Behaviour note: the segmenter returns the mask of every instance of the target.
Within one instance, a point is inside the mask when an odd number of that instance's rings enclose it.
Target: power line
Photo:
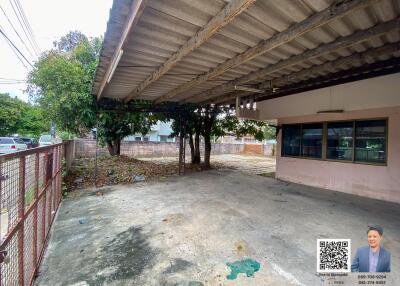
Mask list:
[[[7,15],[2,7],[0,5],[0,8],[14,31],[17,35],[20,40],[25,47],[28,52],[29,53],[31,57],[35,58],[35,57],[30,50],[26,44],[23,40],[18,32],[15,28],[13,24]]]
[[[29,65],[33,68],[33,66],[27,59],[23,54],[15,45],[4,32],[0,26],[0,32],[6,39],[10,46],[11,44],[13,48],[14,53],[16,50],[20,56],[21,55]],[[22,62],[25,67],[27,68],[25,64],[23,62],[17,54],[18,59]]]
[[[17,52],[11,44],[7,39],[6,37],[6,41],[10,48],[17,58],[26,69],[29,70],[27,66],[24,62],[20,55]],[[0,28],[1,30],[1,25]]]
[[[14,0],[19,11],[22,16],[24,22],[28,29],[28,31],[35,46],[38,52],[39,54],[40,52],[40,48],[38,45],[36,40],[31,26],[27,18],[23,8],[19,0]]]
[[[10,0],[9,1],[10,3],[15,15],[16,15],[18,21],[25,35],[33,49],[33,50],[38,57],[38,54],[33,43],[31,39],[28,35],[27,27],[23,24],[22,16],[17,12],[15,7],[14,6],[13,2]]]

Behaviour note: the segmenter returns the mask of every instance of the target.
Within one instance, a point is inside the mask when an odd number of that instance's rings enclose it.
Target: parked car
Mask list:
[[[39,145],[38,141],[36,140],[38,139],[30,138],[19,138],[23,140],[28,147],[28,149],[38,147]]]
[[[40,147],[44,146],[48,146],[54,144],[60,143],[62,142],[61,138],[57,137],[54,138],[50,135],[41,135],[39,139],[39,145]]]
[[[2,154],[11,153],[28,149],[27,145],[24,142],[24,141],[19,138],[7,137],[0,137],[0,154]]]

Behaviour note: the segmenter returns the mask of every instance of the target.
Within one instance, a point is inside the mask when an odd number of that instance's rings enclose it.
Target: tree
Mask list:
[[[39,107],[23,101],[17,98],[13,98],[6,94],[0,94],[0,136],[8,136],[17,133],[20,135],[29,136],[38,136],[49,129],[49,125],[45,115]]]
[[[36,105],[27,104],[27,105],[22,115],[20,122],[17,133],[29,137],[39,137],[42,133],[49,132],[50,128],[50,122],[47,117],[45,111],[40,107]]]
[[[30,73],[28,77],[28,92],[33,100],[41,106],[48,114],[51,120],[56,123],[59,128],[66,131],[83,136],[95,125],[96,115],[96,102],[94,97],[90,94],[95,68],[97,64],[101,44],[101,40],[97,38],[89,40],[82,34],[78,32],[72,32],[63,37],[59,42],[55,42],[56,49],[51,50],[43,54],[35,65],[34,69]]]
[[[71,52],[78,46],[83,42],[87,42],[87,38],[84,34],[79,31],[71,31],[66,35],[60,38],[60,40],[56,41],[53,42],[54,47],[59,51],[65,53]]]
[[[96,98],[91,95],[91,89],[97,65],[102,41],[98,38],[89,39],[82,33],[75,31],[69,33],[58,41],[54,42],[55,49],[49,51],[43,55],[35,65],[34,69],[28,76],[28,91],[32,99],[48,112],[50,118],[58,125],[61,130],[84,136],[88,134],[92,128],[96,127],[97,121],[99,126],[98,135],[101,143],[106,144],[111,155],[120,155],[120,141],[126,136],[136,132],[147,133],[150,127],[148,118],[141,113],[114,113],[97,109]],[[109,105],[120,108],[123,104],[115,100],[108,100]]]
[[[15,98],[11,98],[8,94],[0,94],[0,136],[6,136],[17,132],[18,128],[18,125],[22,115],[22,104],[19,100]]]
[[[198,112],[199,108],[198,104],[188,104],[173,106],[173,103],[169,103],[173,111],[170,112],[158,113],[152,115],[151,118],[153,122],[159,121],[166,122],[172,121],[171,127],[173,131],[170,135],[170,137],[177,137],[180,135],[181,127],[180,125],[181,123],[185,125],[185,132],[186,136],[189,140],[189,144],[191,155],[191,164],[200,164],[201,160],[200,149],[200,140],[202,125],[203,123]]]
[[[191,162],[194,164],[199,164],[201,160],[200,153],[200,135],[204,140],[204,164],[205,168],[210,168],[210,159],[212,146],[211,141],[211,137],[219,137],[233,133],[238,137],[250,135],[254,136],[258,140],[265,140],[267,134],[264,129],[268,127],[267,123],[250,120],[241,120],[236,117],[235,110],[227,106],[202,106],[195,104],[180,105],[179,112],[170,112],[154,115],[156,120],[166,121],[173,120],[172,126],[173,132],[172,136],[179,136],[180,132],[180,121],[185,125],[185,131],[188,138],[191,152]]]
[[[116,155],[120,155],[120,145],[123,138],[129,135],[137,133],[146,134],[148,133],[153,122],[145,113],[137,112],[120,112],[100,110],[98,120],[98,128],[99,126],[98,134],[101,145],[107,145],[110,155],[114,156]],[[116,100],[106,100],[107,104],[117,110],[123,110],[129,108],[129,104],[125,104]]]

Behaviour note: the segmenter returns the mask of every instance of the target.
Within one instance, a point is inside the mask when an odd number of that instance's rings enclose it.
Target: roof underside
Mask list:
[[[380,62],[397,61],[400,54],[400,27],[399,23],[400,7],[400,0],[386,0],[368,1],[369,5],[365,5],[343,15],[310,28],[284,42],[274,41],[281,35],[302,24],[307,19],[335,5],[360,1],[310,0],[254,0],[250,1],[196,0],[150,0],[146,1],[132,0],[114,0],[92,91],[94,95],[125,100],[144,99],[158,102],[169,101],[208,103],[221,103],[228,102],[237,96],[250,96],[252,91],[235,91],[235,87],[250,87],[256,90],[255,96],[263,96],[277,89],[344,71]],[[190,51],[179,54],[208,23],[220,15],[222,11],[229,3],[234,6],[234,2],[242,2],[242,8],[210,33],[200,45],[193,45]],[[135,1],[142,2],[142,11],[136,14],[135,22],[121,46],[123,52],[114,72],[111,64],[118,53],[118,47],[132,12]],[[249,50],[268,40],[276,44],[251,57],[244,57]],[[227,68],[222,68],[229,60],[242,59]],[[170,59],[178,54],[182,56],[176,61]],[[156,77],[155,72],[161,68],[163,72]]]

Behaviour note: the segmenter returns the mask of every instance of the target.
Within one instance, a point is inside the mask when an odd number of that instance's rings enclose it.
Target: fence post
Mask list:
[[[18,219],[20,223],[18,233],[18,262],[19,284],[24,286],[24,223],[25,201],[25,156],[20,157],[19,172],[19,190]]]
[[[49,230],[49,226],[51,225],[51,221],[52,215],[51,216],[52,210],[51,212],[52,208],[53,200],[52,202],[54,188],[53,171],[55,166],[54,165],[54,152],[55,148],[52,148],[50,158],[48,158],[50,165],[47,171],[51,173],[47,176],[47,180],[50,180],[50,184],[49,185],[50,189],[49,194],[49,203],[48,214],[48,218],[47,233]]]
[[[42,192],[43,192],[42,211],[42,236],[43,248],[46,236],[45,229],[46,231],[46,203],[47,184],[48,168],[48,151],[45,152],[44,162],[45,166],[43,174],[43,188]]]
[[[36,153],[35,160],[35,180],[34,187],[34,202],[36,202],[36,204],[33,211],[33,265],[36,265],[37,259],[37,228],[38,208],[39,204],[38,203],[39,181],[39,162],[40,158],[39,153]]]

